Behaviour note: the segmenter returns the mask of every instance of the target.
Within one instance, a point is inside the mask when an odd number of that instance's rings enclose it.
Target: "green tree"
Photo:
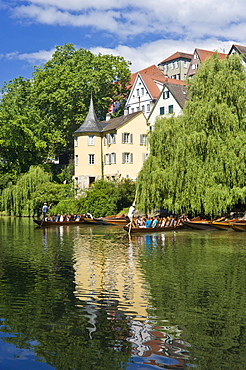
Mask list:
[[[32,84],[30,80],[20,77],[5,83],[2,90],[3,96],[0,105],[0,176],[7,173],[12,173],[12,177],[14,180],[19,173],[28,171],[30,165],[41,163],[45,153],[46,143],[42,137],[37,134],[38,119],[37,112],[34,112],[32,108]]]
[[[90,212],[94,217],[98,217],[103,216],[112,215],[116,214],[124,208],[130,206],[134,198],[135,194],[135,184],[128,180],[124,180],[117,182],[107,181],[102,179],[97,181],[96,181],[91,189],[85,191],[81,197],[77,201],[77,211],[81,213]]]
[[[128,92],[126,87],[130,78],[129,63],[124,58],[111,55],[96,55],[85,49],[76,50],[72,44],[66,44],[62,46],[57,46],[51,60],[40,67],[35,66],[32,80],[24,79],[20,77],[4,84],[2,91],[3,97],[0,103],[0,176],[6,173],[11,173],[14,181],[20,173],[27,172],[30,166],[40,164],[63,153],[73,152],[73,133],[83,122],[88,112],[90,97],[92,93],[96,112],[99,119],[104,119],[111,103],[124,100]]]
[[[51,181],[51,174],[47,173],[41,166],[31,166],[28,172],[20,176],[20,177],[16,184],[9,183],[9,185],[2,191],[2,209],[6,214],[16,216],[31,216],[41,214],[42,204],[47,201],[49,205],[56,205],[61,200],[71,196],[73,192],[70,184],[66,185],[53,183]]]
[[[182,116],[159,120],[150,136],[150,155],[143,167],[138,178],[138,205],[147,211],[160,206],[166,207],[175,212],[203,213],[207,215],[217,215],[227,211],[236,205],[244,203],[246,198],[246,129],[245,119],[246,107],[246,92],[245,87],[246,77],[241,58],[235,55],[231,56],[224,60],[219,60],[216,54],[213,59],[207,59],[200,67],[197,74],[188,82],[189,88],[189,97]]]
[[[51,59],[41,67],[36,67],[33,76],[33,97],[35,106],[41,115],[40,129],[47,138],[51,152],[59,153],[64,150],[71,149],[73,143],[72,134],[83,122],[88,112],[89,103],[91,94],[93,94],[94,106],[99,119],[105,119],[106,114],[111,103],[115,101],[123,101],[128,91],[126,88],[130,77],[129,64],[124,58],[111,55],[95,55],[88,50],[82,49],[76,50],[72,44],[66,44],[63,46],[58,46]]]

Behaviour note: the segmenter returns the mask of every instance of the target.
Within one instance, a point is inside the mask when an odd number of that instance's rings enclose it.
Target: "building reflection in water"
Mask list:
[[[186,368],[188,357],[187,344],[181,338],[182,330],[177,327],[155,327],[155,319],[148,314],[151,310],[148,297],[150,293],[148,285],[144,277],[138,262],[139,253],[142,248],[151,249],[160,247],[164,253],[165,245],[165,234],[155,235],[141,235],[117,244],[112,240],[93,235],[92,230],[88,237],[78,237],[75,244],[75,268],[76,288],[75,295],[80,301],[88,321],[88,330],[91,339],[97,330],[98,315],[106,311],[108,320],[112,321],[112,330],[120,330],[122,320],[127,324],[128,331],[122,331],[121,341],[129,341],[132,345],[132,357],[141,357],[143,362],[154,365],[160,365],[160,363],[168,363],[171,368]],[[176,236],[172,235],[174,241]]]

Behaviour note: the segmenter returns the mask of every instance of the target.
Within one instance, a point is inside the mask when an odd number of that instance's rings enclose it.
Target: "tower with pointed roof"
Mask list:
[[[108,179],[115,180],[125,178],[135,180],[148,154],[147,139],[148,128],[146,119],[142,112],[136,112],[100,122],[97,119],[94,108],[92,97],[91,99],[88,115],[83,123],[74,133],[75,172],[75,188],[78,188],[77,194],[79,195],[80,189],[84,189],[89,187],[97,180],[103,177]]]
[[[102,134],[103,126],[98,120],[94,108],[93,100],[91,95],[89,111],[85,120],[79,128],[74,132],[75,172],[75,186],[78,186],[82,188],[87,188],[91,186],[95,181],[103,176],[102,151]]]

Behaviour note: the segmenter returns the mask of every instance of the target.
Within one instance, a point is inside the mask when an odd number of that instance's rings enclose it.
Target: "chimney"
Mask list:
[[[107,113],[106,116],[106,121],[107,123],[110,119],[110,113]]]

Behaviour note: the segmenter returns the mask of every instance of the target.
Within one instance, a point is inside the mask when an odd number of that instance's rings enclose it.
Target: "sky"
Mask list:
[[[31,79],[34,65],[41,66],[51,58],[56,46],[71,43],[77,48],[87,49],[95,53],[110,54],[123,56],[127,60],[131,61],[131,71],[135,72],[154,64],[156,65],[177,51],[191,53],[197,48],[228,53],[233,44],[246,45],[246,0],[224,0],[220,1],[210,0],[140,0],[136,6],[132,0],[29,0],[0,0],[0,25],[1,29],[0,68],[0,86],[14,78],[21,76]]]

